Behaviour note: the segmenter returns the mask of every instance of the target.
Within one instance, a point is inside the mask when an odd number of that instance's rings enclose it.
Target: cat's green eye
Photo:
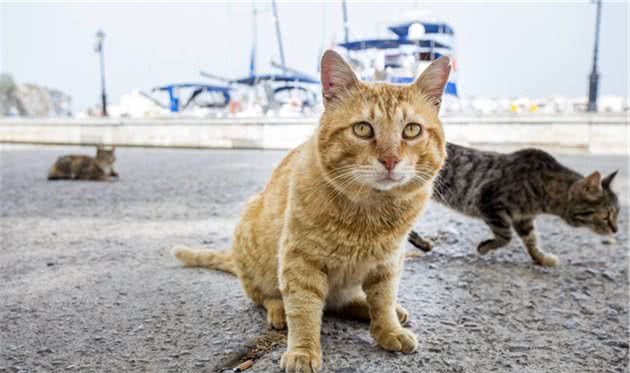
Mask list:
[[[361,138],[366,139],[370,139],[374,136],[374,132],[372,127],[369,123],[365,122],[359,122],[357,123],[356,123],[352,126],[353,132],[355,135]]]
[[[420,124],[416,123],[408,123],[403,130],[403,138],[408,139],[414,139],[420,136],[422,132],[422,127]]]

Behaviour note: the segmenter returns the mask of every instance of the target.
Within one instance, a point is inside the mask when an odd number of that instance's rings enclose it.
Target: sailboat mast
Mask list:
[[[257,14],[256,1],[252,1],[252,48],[251,52],[250,61],[249,72],[250,76],[254,76],[256,73],[256,58],[257,36]]]
[[[284,73],[286,73],[286,63],[284,53],[281,33],[278,14],[277,10],[276,1],[272,0],[272,8],[277,37],[278,47],[279,47],[280,61]]]
[[[349,41],[349,29],[348,20],[347,7],[346,0],[343,0],[342,3],[343,22],[344,30],[344,43],[348,43]]]

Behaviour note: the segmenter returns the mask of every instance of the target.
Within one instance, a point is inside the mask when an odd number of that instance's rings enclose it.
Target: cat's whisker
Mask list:
[[[434,186],[432,191],[433,193],[438,195],[439,199],[439,202],[450,208],[456,209],[448,202],[448,201],[446,197],[438,190]],[[422,178],[418,177],[413,179],[416,181],[421,180],[422,185],[426,184],[429,180]]]
[[[327,198],[324,204],[324,208],[327,209],[332,202],[342,194],[345,194],[347,188],[360,179],[360,175],[357,174],[355,170],[351,170],[343,174],[343,177],[339,178],[340,179],[338,185],[333,186],[333,191],[332,195]]]
[[[436,183],[443,188],[447,190],[446,191],[450,193],[451,191],[450,187],[441,179],[439,173],[434,179],[434,184]],[[417,167],[416,170],[420,173],[426,173],[427,169],[429,171],[433,171],[424,167]]]

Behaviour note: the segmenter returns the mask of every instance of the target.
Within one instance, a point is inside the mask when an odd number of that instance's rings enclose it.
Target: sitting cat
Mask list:
[[[441,168],[446,155],[444,134],[437,114],[450,69],[450,60],[446,56],[434,61],[410,86],[360,82],[340,55],[330,50],[323,55],[321,66],[324,109],[319,126],[311,138],[287,154],[274,171],[264,190],[248,201],[235,232],[231,250],[221,252],[176,248],[174,255],[187,266],[207,267],[237,274],[245,293],[256,304],[266,307],[268,323],[275,328],[288,327],[288,348],[279,365],[288,372],[314,372],[321,370],[320,328],[324,309],[354,317],[371,320],[370,332],[379,345],[390,351],[413,352],[417,345],[416,336],[400,324],[407,319],[407,312],[396,304],[397,288],[403,264],[402,243],[430,197],[433,179]]]
[[[97,149],[97,153],[95,158],[83,155],[68,155],[59,157],[55,163],[50,169],[48,175],[48,180],[62,180],[64,179],[71,180],[109,181],[113,178],[118,178],[118,174],[114,171],[114,163],[116,159],[114,153],[114,146],[109,149],[99,146]]]
[[[605,235],[616,233],[619,208],[617,196],[611,189],[611,184],[617,172],[612,173],[602,180],[599,171],[585,177],[562,165],[546,152],[535,149],[526,149],[509,154],[481,151],[453,144],[447,143],[447,162],[434,184],[434,200],[468,216],[481,218],[493,232],[494,238],[483,241],[478,246],[479,253],[484,254],[504,246],[510,242],[513,228],[525,245],[529,254],[536,263],[545,266],[555,266],[558,260],[555,256],[546,253],[538,246],[534,229],[534,218],[540,214],[550,214],[557,215],[570,225],[577,227],[587,227],[599,234]],[[431,243],[412,231],[408,240],[415,246],[425,251],[431,251]]]

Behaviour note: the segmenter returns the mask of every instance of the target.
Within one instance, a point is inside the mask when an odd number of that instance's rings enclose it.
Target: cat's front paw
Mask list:
[[[394,331],[386,332],[376,338],[379,345],[386,350],[396,352],[410,353],[416,351],[417,345],[417,338],[412,332],[403,328]]]
[[[283,370],[284,368],[286,373],[315,373],[321,371],[321,359],[320,355],[314,352],[301,350],[295,350],[293,351],[288,351],[283,354],[280,365]]]

